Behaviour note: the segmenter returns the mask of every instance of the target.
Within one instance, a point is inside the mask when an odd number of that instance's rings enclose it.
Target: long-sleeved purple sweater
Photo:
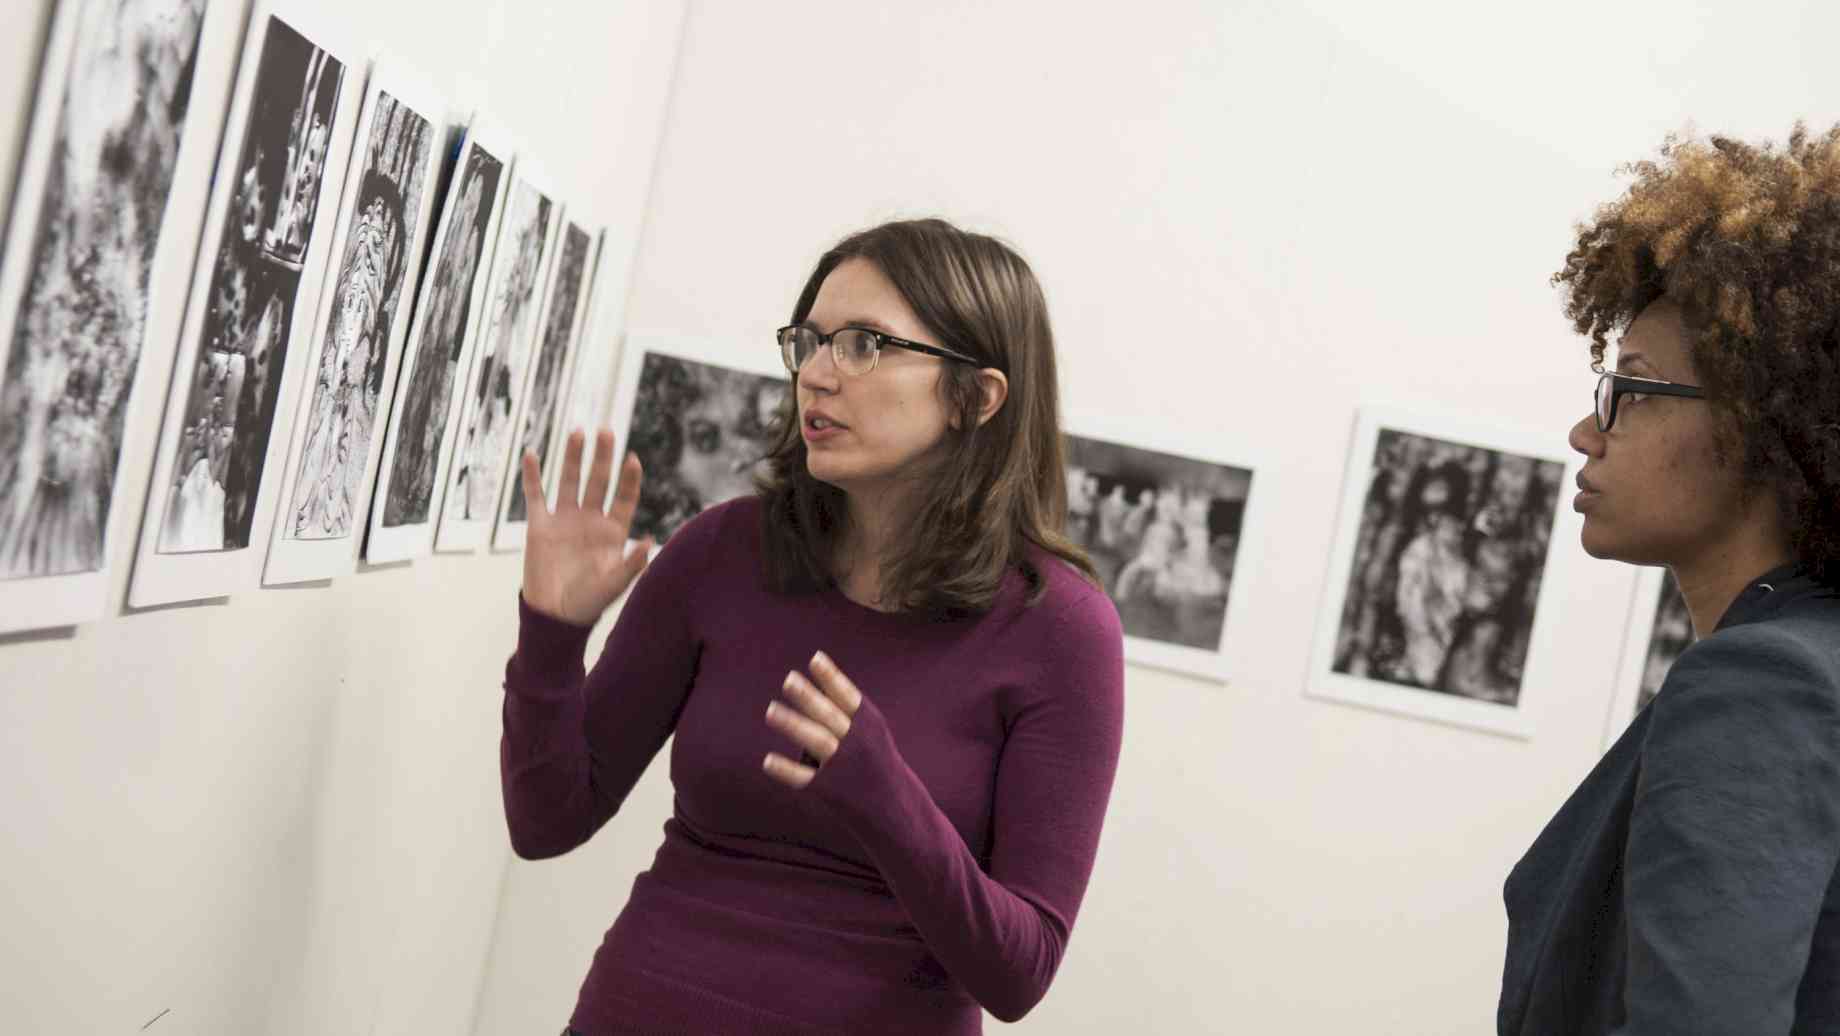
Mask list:
[[[501,771],[512,846],[527,859],[558,855],[582,843],[613,815],[665,741],[675,732],[670,764],[676,804],[662,844],[594,958],[570,1024],[582,1033],[981,1033],[981,1007],[1012,1021],[1040,1001],[1061,961],[1092,867],[1121,742],[1122,630],[1110,600],[1057,558],[1037,556],[1046,592],[1031,606],[1021,572],[1013,574],[988,614],[951,621],[873,611],[836,591],[781,595],[762,586],[758,500],[742,499],[711,509],[676,532],[635,586],[594,669],[583,674],[587,630],[522,609],[519,645],[507,668]],[[848,735],[808,788],[793,791],[760,768],[769,750],[797,758],[800,750],[763,721],[784,679],[823,649],[865,694]]]

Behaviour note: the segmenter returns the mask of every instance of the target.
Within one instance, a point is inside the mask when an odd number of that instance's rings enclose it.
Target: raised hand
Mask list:
[[[610,508],[606,504],[615,440],[609,429],[598,432],[585,494],[579,490],[584,436],[578,429],[568,437],[555,509],[547,507],[536,455],[526,450],[521,461],[521,478],[528,511],[522,594],[527,605],[535,611],[577,625],[592,625],[645,568],[652,542],[649,538],[627,549],[627,541],[642,482],[642,468],[636,455],[628,454],[623,462]]]
[[[864,696],[828,655],[820,651],[810,660],[810,677],[796,671],[789,673],[781,689],[787,701],[770,703],[766,713],[766,724],[782,734],[804,751],[798,763],[778,752],[770,752],[763,761],[763,769],[771,777],[796,790],[805,788],[816,776],[817,768],[830,760],[848,734]]]

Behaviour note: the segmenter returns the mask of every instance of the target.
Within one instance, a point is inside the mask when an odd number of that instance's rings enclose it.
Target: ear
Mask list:
[[[977,377],[981,400],[977,421],[980,428],[1000,411],[1007,401],[1008,389],[1007,376],[1001,371],[994,368],[984,368],[979,370]]]

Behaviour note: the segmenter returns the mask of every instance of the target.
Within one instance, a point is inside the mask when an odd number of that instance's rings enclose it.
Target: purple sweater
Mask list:
[[[501,769],[512,846],[525,859],[559,855],[584,842],[614,814],[660,748],[675,733],[669,765],[676,803],[661,846],[595,955],[570,1024],[582,1033],[981,1033],[981,1006],[1005,1021],[1020,1018],[1042,998],[1063,956],[1094,860],[1121,742],[1122,631],[1111,601],[1057,558],[1037,556],[1047,591],[1030,607],[1021,573],[1012,575],[989,614],[951,622],[873,611],[835,591],[782,595],[762,587],[758,500],[742,499],[711,509],[678,530],[635,586],[592,673],[582,663],[588,630],[522,609],[518,648],[507,669]],[[791,790],[761,771],[766,753],[800,754],[763,719],[786,674],[825,650],[865,694],[849,735],[804,791]]]

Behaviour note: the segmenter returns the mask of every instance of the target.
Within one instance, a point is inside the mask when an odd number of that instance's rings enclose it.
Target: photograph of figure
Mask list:
[[[470,136],[446,199],[434,257],[424,277],[412,333],[391,418],[394,451],[377,494],[382,499],[381,527],[426,524],[430,517],[452,400],[469,328],[475,317],[475,284],[487,259],[494,213],[500,199],[504,159]]]
[[[205,13],[205,0],[84,0],[70,5],[78,22],[64,68],[47,68],[46,100],[55,98],[55,129],[41,193],[18,201],[17,230],[30,233],[29,245],[7,253],[5,262],[30,264],[11,320],[0,387],[0,580],[99,571],[105,563],[106,524],[113,504],[128,402],[139,377],[153,267],[191,101],[192,73]]]
[[[567,367],[579,325],[578,320],[592,238],[581,226],[569,221],[562,234],[536,363],[524,409],[524,418],[513,463],[526,451],[536,453],[541,470],[546,471],[553,441],[557,438],[558,407],[562,397],[562,376]],[[513,523],[527,520],[527,506],[521,478],[512,477],[505,488],[510,497],[505,518]]]
[[[1252,470],[1070,434],[1067,438],[1068,532],[1092,559],[1124,625],[1129,658],[1132,638],[1212,652],[1220,650],[1253,478]]]
[[[787,397],[788,380],[650,349],[643,343],[627,343],[634,352],[624,368],[637,377],[630,390],[623,385],[619,393],[629,409],[623,414],[616,403],[614,426],[620,442],[637,454],[645,472],[644,489],[629,533],[634,540],[650,536],[661,544],[683,523],[707,507],[754,491],[754,477],[771,444],[770,431]]]
[[[309,540],[348,538],[354,528],[379,414],[388,349],[394,325],[402,319],[409,288],[409,258],[423,227],[417,224],[427,183],[434,124],[386,92],[377,93],[368,141],[361,141],[354,190],[345,207],[345,240],[334,278],[326,286],[334,297],[313,377],[305,431],[294,482],[286,496],[282,537]]]
[[[232,171],[234,195],[222,235],[210,253],[213,266],[206,313],[173,462],[171,483],[163,488],[164,515],[157,548],[163,554],[247,548],[285,369],[303,265],[318,214],[328,148],[335,133],[344,66],[280,19],[271,18],[263,38],[241,151]]]

